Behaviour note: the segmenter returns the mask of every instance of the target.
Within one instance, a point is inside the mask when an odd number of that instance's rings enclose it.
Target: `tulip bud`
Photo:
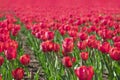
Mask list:
[[[87,42],[85,41],[81,42],[78,42],[77,45],[78,49],[79,47],[79,50],[84,50],[87,46]]]
[[[30,62],[30,56],[27,54],[25,54],[21,56],[20,59],[20,63],[24,65],[28,65]]]
[[[108,42],[104,42],[99,48],[99,50],[103,53],[109,53],[109,51],[111,47],[109,43]]]
[[[82,41],[87,39],[88,37],[88,35],[84,32],[82,32],[78,34],[79,38],[81,39],[79,40],[83,40]]]
[[[69,53],[70,51],[71,53],[74,47],[73,43],[74,45],[73,40],[73,38],[65,38],[62,45],[63,52]]]
[[[113,47],[112,49],[111,47],[110,53],[110,57],[114,60],[119,61],[120,59],[120,49],[116,48],[118,47]]]
[[[54,38],[54,32],[48,31],[46,33],[45,31],[45,36],[47,40],[53,40]]]
[[[64,66],[69,68],[72,67],[72,60],[69,56],[65,56],[64,58],[63,56],[62,63]]]
[[[89,53],[85,52],[81,52],[83,53],[80,53],[80,55],[83,60],[87,60],[89,56]]]
[[[15,80],[21,80],[24,76],[24,70],[22,68],[18,68],[12,71],[12,75]]]

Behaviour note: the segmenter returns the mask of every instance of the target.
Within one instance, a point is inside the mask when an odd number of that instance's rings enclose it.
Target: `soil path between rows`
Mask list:
[[[22,47],[24,50],[24,52],[30,55],[31,60],[30,61],[30,65],[29,63],[28,68],[30,72],[30,77],[26,76],[26,73],[25,76],[24,80],[34,80],[34,78],[35,74],[39,71],[38,75],[39,73],[39,80],[45,80],[45,77],[41,66],[39,62],[36,58],[33,51],[32,51],[26,43],[26,41],[27,37],[23,34],[20,32],[20,36],[22,41]]]

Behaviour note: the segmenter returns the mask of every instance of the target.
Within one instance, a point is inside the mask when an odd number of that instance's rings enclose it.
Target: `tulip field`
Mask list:
[[[79,0],[72,1],[66,0],[67,1],[61,0],[63,1],[53,0],[49,1],[45,0],[36,0],[36,4],[34,0],[21,0],[15,1],[17,0],[11,1],[4,1],[0,0],[0,80],[120,80],[120,7],[119,0],[113,0],[109,1],[105,0],[97,0],[99,1],[91,0],[92,1],[87,0],[83,1]],[[106,4],[103,3],[106,1]]]

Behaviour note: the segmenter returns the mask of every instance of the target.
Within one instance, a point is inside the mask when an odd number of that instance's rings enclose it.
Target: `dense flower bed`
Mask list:
[[[44,71],[46,80],[101,80],[105,79],[112,80],[119,80],[120,78],[120,61],[120,14],[119,16],[120,10],[117,8],[111,8],[109,9],[96,7],[98,8],[89,8],[90,10],[80,7],[67,8],[59,7],[54,8],[54,7],[45,8],[37,7],[33,8],[29,7],[25,7],[18,6],[16,9],[16,7],[11,8],[9,12],[4,13],[0,13],[0,80],[10,80],[14,79],[17,80],[21,80],[24,78],[25,72],[29,77],[30,72],[27,65],[30,63],[30,58],[29,53],[24,53],[24,51],[22,47],[22,43],[20,35],[22,32],[27,39],[26,43],[34,52],[34,54],[38,60],[42,67],[43,71]],[[35,80],[38,80],[38,77],[36,77]],[[3,9],[7,9],[6,7]],[[107,77],[104,76],[106,75]]]

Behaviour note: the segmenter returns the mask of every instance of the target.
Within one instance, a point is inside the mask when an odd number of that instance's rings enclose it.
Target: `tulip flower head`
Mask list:
[[[78,80],[92,80],[94,73],[93,67],[92,66],[86,67],[87,66],[83,66],[76,68],[75,71],[76,76],[80,79]]]
[[[28,65],[30,62],[30,56],[27,54],[25,54],[21,56],[20,59],[20,63],[24,65]]]
[[[18,68],[12,71],[12,75],[15,80],[22,80],[24,76],[24,70],[22,68]]]

